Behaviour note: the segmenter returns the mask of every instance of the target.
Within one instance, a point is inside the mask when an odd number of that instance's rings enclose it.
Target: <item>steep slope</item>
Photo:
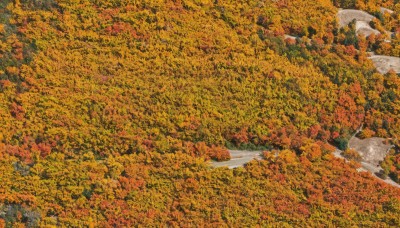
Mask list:
[[[137,225],[206,226],[305,225],[311,222],[317,226],[386,225],[399,226],[399,191],[378,182],[370,175],[357,173],[352,165],[333,158],[327,142],[342,145],[344,139],[363,123],[381,137],[400,137],[400,122],[398,115],[399,78],[394,74],[382,75],[376,72],[373,65],[349,44],[337,42],[336,8],[328,1],[169,1],[115,1],[79,0],[36,1],[1,2],[0,85],[0,163],[0,225],[55,226],[129,227]],[[236,170],[209,168],[207,159],[227,159],[227,146],[254,146],[283,149],[281,154]],[[294,43],[282,39],[283,34],[293,34],[309,42]]]

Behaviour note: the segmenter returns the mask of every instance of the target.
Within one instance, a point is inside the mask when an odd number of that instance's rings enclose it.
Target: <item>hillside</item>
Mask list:
[[[367,173],[357,173],[357,162],[347,163],[333,156],[334,146],[344,149],[348,139],[362,124],[365,128],[361,133],[362,138],[377,137],[388,138],[395,147],[382,166],[391,177],[400,175],[400,117],[400,77],[394,72],[380,73],[368,57],[370,50],[379,55],[399,57],[400,49],[399,4],[392,1],[376,1],[367,4],[321,0],[237,1],[180,0],[175,1],[85,0],[7,0],[0,4],[0,227],[25,226],[117,227],[148,226],[269,226],[400,226],[400,190],[380,182]],[[357,36],[354,22],[340,29],[337,17],[340,8],[352,8],[366,11],[382,19],[372,20],[373,29],[394,32],[388,43],[384,35]],[[265,149],[264,159],[233,170],[209,167],[209,160],[228,160],[227,148]],[[385,7],[395,12],[380,14],[380,7]],[[280,150],[277,158],[268,151]],[[285,34],[299,38],[285,40]]]

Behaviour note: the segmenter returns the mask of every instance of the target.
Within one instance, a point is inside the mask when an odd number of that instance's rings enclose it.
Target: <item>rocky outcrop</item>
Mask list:
[[[351,149],[353,149],[359,153],[363,161],[375,166],[379,166],[380,162],[383,161],[392,146],[390,144],[386,144],[385,141],[387,141],[383,138],[374,137],[365,139],[360,139],[356,137],[352,137],[349,141],[348,146]]]
[[[366,22],[367,24],[375,18],[375,17],[365,12],[360,10],[346,9],[344,10],[339,10],[338,15],[339,23],[339,27],[341,28],[347,25],[354,20],[359,21]]]
[[[379,138],[375,137],[366,139],[360,139],[354,136],[349,140],[348,147],[351,149],[353,149],[359,153],[362,159],[361,163],[361,168],[358,169],[359,172],[368,172],[376,178],[385,182],[386,183],[398,188],[400,188],[400,185],[395,182],[387,177],[383,179],[377,176],[377,174],[384,170],[380,166],[380,162],[383,161],[392,146],[392,145],[384,143],[387,141],[383,138]],[[343,151],[336,149],[333,155],[338,158],[341,158],[347,160],[342,154]]]
[[[365,21],[357,21],[356,24],[356,33],[363,36],[367,37],[371,35],[372,34],[374,34],[377,35],[381,33],[378,30],[374,29]]]
[[[371,28],[370,23],[375,17],[363,11],[359,10],[345,9],[347,10],[339,10],[338,15],[339,24],[339,28],[341,28],[348,25],[348,24],[354,20],[356,21],[356,34],[368,37],[369,35],[373,34],[377,35],[382,33],[378,30]],[[385,31],[388,37],[392,37],[394,33],[387,31]],[[390,39],[386,41],[390,43]]]
[[[382,33],[377,30],[372,28],[369,23],[376,17],[360,10],[346,9],[340,9],[337,16],[339,21],[339,27],[341,28],[347,25],[354,20],[356,21],[355,28],[357,34],[367,37],[372,34],[377,35]],[[400,73],[400,58],[398,57],[387,56],[379,55],[372,55],[370,58],[377,69],[381,74],[385,74],[391,70],[392,70],[398,74]],[[381,7],[381,13],[394,13],[391,10]],[[393,36],[393,32],[386,31],[388,38]],[[389,38],[386,42],[392,42]]]
[[[388,56],[378,55],[374,55],[368,58],[371,59],[378,71],[379,72],[383,74],[386,74],[389,70],[393,70],[395,73],[399,74],[400,72],[400,58],[398,57]]]
[[[382,14],[387,13],[392,14],[395,12],[391,10],[383,7],[380,7],[380,11]]]

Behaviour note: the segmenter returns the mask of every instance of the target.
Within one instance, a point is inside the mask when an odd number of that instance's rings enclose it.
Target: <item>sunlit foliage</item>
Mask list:
[[[386,50],[380,43],[382,39],[356,37],[350,25],[341,31],[337,28],[336,7],[331,1],[284,1],[195,1],[65,0],[43,1],[16,0],[0,2],[0,225],[99,227],[131,227],[136,225],[155,226],[165,225],[176,226],[294,225],[301,226],[312,223],[316,226],[399,226],[400,192],[375,180],[368,174],[355,172],[356,163],[347,164],[332,157],[329,143],[345,147],[348,137],[364,123],[367,135],[394,138],[400,138],[399,98],[400,94],[399,77],[392,72],[385,75],[378,74],[366,56],[367,49]],[[266,152],[265,160],[234,170],[208,168],[207,159],[229,160],[226,146],[239,147],[250,147],[282,150],[277,158]],[[285,39],[284,34],[297,35],[297,39]],[[384,5],[398,11],[388,0]],[[393,25],[382,22],[383,27]]]

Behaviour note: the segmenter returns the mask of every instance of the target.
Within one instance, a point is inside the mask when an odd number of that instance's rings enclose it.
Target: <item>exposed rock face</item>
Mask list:
[[[374,29],[365,21],[357,21],[356,24],[356,33],[366,37],[371,36],[369,35],[374,34],[377,35],[381,33],[378,30]]]
[[[212,162],[212,166],[215,167],[221,167],[236,168],[242,166],[247,163],[254,159],[260,160],[262,159],[261,155],[261,151],[245,151],[233,150],[229,150],[231,156],[231,160],[222,162]]]
[[[299,37],[288,35],[285,34],[284,37],[284,39],[289,39],[296,40],[298,37],[299,39]]]
[[[392,14],[395,12],[391,10],[383,7],[380,7],[380,10],[382,14],[387,13]]]
[[[392,146],[390,144],[386,144],[384,143],[385,139],[383,138],[379,138],[375,137],[366,139],[361,139],[354,137],[352,137],[349,142],[348,147],[355,150],[359,153],[362,158],[363,161],[375,166],[379,166],[380,161],[383,161],[388,152]]]
[[[400,59],[399,57],[387,56],[378,55],[374,55],[374,56],[369,57],[373,62],[375,66],[380,73],[385,74],[391,69],[395,71],[397,74],[400,73]]]
[[[371,173],[371,175],[380,180],[395,187],[400,188],[400,185],[387,177],[383,179],[377,176],[377,173],[381,172],[382,168],[380,167],[379,162],[383,160],[392,146],[384,143],[385,139],[381,138],[369,138],[364,140],[354,137],[352,137],[349,142],[348,147],[355,150],[359,153],[363,160],[360,162],[361,166],[358,170],[360,172],[366,171]],[[348,161],[342,154],[343,151],[336,149],[333,155],[338,158],[344,159]]]
[[[347,25],[354,20],[356,21],[355,28],[357,34],[368,37],[372,34],[378,35],[382,33],[377,30],[372,28],[369,24],[375,17],[363,11],[359,10],[346,9],[344,10],[339,10],[338,14],[339,26],[341,28]],[[389,70],[393,69],[396,73],[400,73],[400,58],[390,56],[374,55],[370,57],[378,71],[382,74],[386,74]],[[393,13],[393,11],[385,8],[381,8],[381,12]],[[394,33],[387,31],[385,31],[388,37],[392,37]],[[391,40],[389,39],[384,42],[391,42]]]
[[[374,19],[374,16],[371,15],[363,11],[359,10],[346,9],[344,10],[339,10],[338,16],[339,20],[339,26],[340,28],[345,26],[349,24],[352,20],[361,21],[368,23]]]
[[[367,13],[363,11],[357,10],[352,10],[349,9],[345,10],[339,10],[338,14],[339,26],[341,28],[348,25],[348,24],[354,20],[356,21],[356,27],[355,29],[357,34],[360,35],[367,37],[372,34],[373,34],[377,35],[382,33],[377,30],[372,28],[369,23],[375,18],[374,16]],[[391,34],[392,35],[390,32],[386,32],[390,38]],[[386,41],[390,43],[390,40]]]

